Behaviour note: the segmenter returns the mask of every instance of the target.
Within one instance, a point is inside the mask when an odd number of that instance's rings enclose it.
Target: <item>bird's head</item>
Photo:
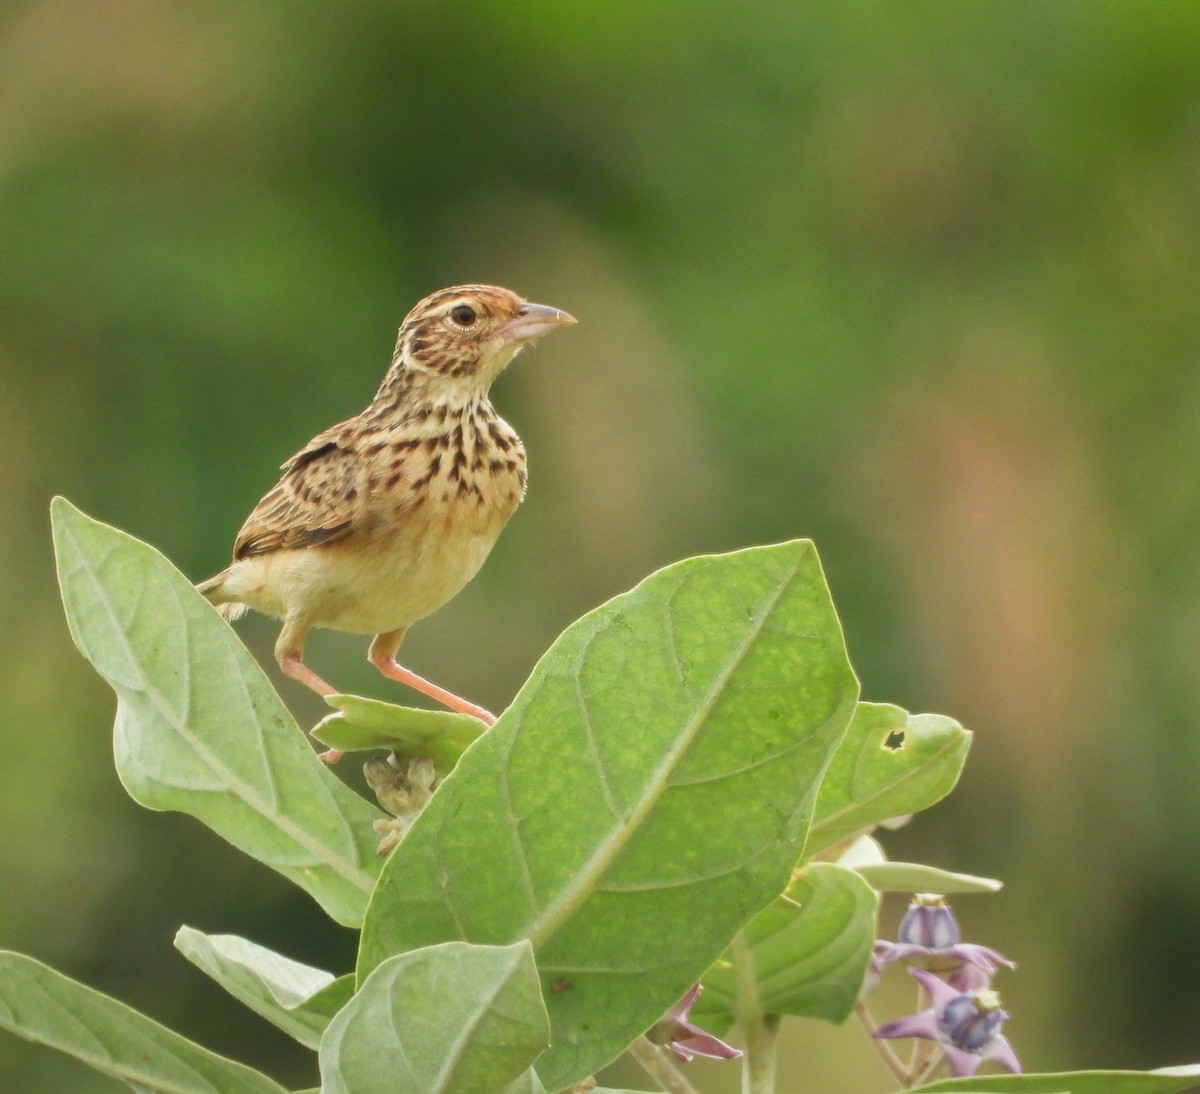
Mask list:
[[[439,387],[461,389],[463,394],[485,391],[523,345],[576,322],[572,316],[556,308],[528,302],[515,293],[497,286],[469,285],[442,289],[415,304],[400,328],[393,365],[425,376],[428,383]]]

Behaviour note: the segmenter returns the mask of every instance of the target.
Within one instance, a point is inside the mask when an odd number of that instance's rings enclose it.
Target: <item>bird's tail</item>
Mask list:
[[[247,605],[237,602],[229,601],[224,598],[224,583],[228,575],[228,571],[223,571],[213,577],[198,584],[195,588],[211,602],[216,607],[219,614],[228,621],[233,621],[240,617],[247,609]]]

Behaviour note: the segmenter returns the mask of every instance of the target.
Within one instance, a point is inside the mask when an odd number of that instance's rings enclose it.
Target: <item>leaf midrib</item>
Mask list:
[[[844,827],[844,819],[864,810],[916,779],[930,776],[929,766],[959,746],[961,739],[949,739],[945,745],[929,752],[927,762],[911,768],[898,777],[883,784],[874,792],[862,797],[854,797],[843,807],[827,814],[820,820],[814,820],[810,830],[809,840],[810,844],[816,836],[839,831],[839,820]]]
[[[162,693],[150,682],[122,627],[106,590],[90,567],[85,564],[81,568],[96,592],[98,601],[108,618],[112,630],[116,633],[141,685],[142,689],[170,727],[224,780],[229,788],[256,813],[292,839],[340,877],[369,895],[374,887],[374,879],[339,856],[334,855],[327,846],[315,840],[285,817],[273,812],[250,785],[236,775],[224,764],[178,720]],[[64,536],[69,539],[78,561],[87,559],[70,526],[60,520],[59,525]],[[111,681],[88,652],[87,657],[108,681],[118,696],[119,702],[124,702],[123,687]]]
[[[803,552],[798,552],[792,563],[791,571],[763,602],[765,606],[756,622],[716,679],[694,714],[684,725],[675,743],[653,774],[644,793],[623,824],[615,825],[584,866],[561,891],[517,936],[529,939],[538,952],[593,890],[619,854],[638,831],[653,808],[668,788],[669,778],[691,745],[729,681],[759,636],[777,604],[798,573]]]
[[[60,1001],[55,992],[38,977],[26,975],[26,979],[43,997],[44,1005],[66,1013],[95,1039],[102,1051],[91,1050],[66,1036],[56,1037],[0,1019],[0,1026],[29,1041],[57,1049],[105,1074],[129,1083],[140,1083],[161,1094],[198,1094],[196,1085],[183,1086],[114,1059],[110,1051],[110,1039],[97,1033],[97,1028],[103,1030],[110,1016],[101,1012],[99,1027]],[[184,1050],[182,1054],[158,1042],[152,1042],[176,1064],[181,1064],[201,1075],[207,1084],[212,1078],[201,1070],[201,1065],[246,1072],[284,1094],[284,1089],[267,1076],[190,1041],[145,1015],[134,1011],[147,1027],[138,1031],[139,1035],[150,1038],[156,1033],[182,1041]],[[5,956],[16,956],[31,964],[38,973],[44,970],[61,977],[32,959],[6,952]],[[127,1005],[102,995],[104,1003],[125,1010],[131,1010]],[[231,1079],[231,1074],[217,1077],[222,1080]],[[86,993],[95,994],[94,989],[85,988]],[[194,1054],[198,1059],[189,1059],[187,1054]],[[74,984],[65,980],[64,986]]]
[[[470,1041],[488,1016],[492,1014],[496,1001],[507,987],[520,972],[521,955],[518,951],[508,962],[500,977],[491,985],[492,989],[485,999],[478,999],[479,1004],[460,1030],[458,1036],[448,1045],[442,1067],[435,1079],[434,1092],[447,1090],[447,1084],[454,1078],[462,1062],[462,1048]]]

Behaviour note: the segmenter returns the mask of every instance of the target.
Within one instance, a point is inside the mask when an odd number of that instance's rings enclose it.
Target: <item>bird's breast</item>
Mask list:
[[[468,535],[491,528],[497,520],[502,527],[524,497],[526,481],[526,459],[523,446],[513,429],[496,415],[473,408],[455,413],[439,407],[418,431],[392,441],[387,450],[391,458],[383,460],[368,483],[367,496],[399,518],[425,510],[424,519]]]
[[[525,494],[526,456],[517,434],[499,418],[479,420],[450,420],[420,439],[420,444],[391,445],[399,458],[365,491],[370,512],[363,533],[347,551],[346,566],[337,583],[346,596],[330,599],[331,613],[323,625],[369,633],[405,627],[439,609],[475,576]],[[337,544],[331,544],[330,555],[337,555]]]
[[[455,414],[439,407],[399,429],[376,428],[353,439],[359,459],[350,532],[326,543],[253,556],[236,562],[230,571],[231,593],[254,608],[276,615],[301,615],[313,626],[359,633],[382,633],[408,626],[446,604],[478,571],[525,494],[526,469],[524,449],[515,432],[497,416],[474,407]]]

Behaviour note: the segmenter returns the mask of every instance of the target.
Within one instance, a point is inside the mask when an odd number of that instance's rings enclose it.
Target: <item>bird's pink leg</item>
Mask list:
[[[332,687],[312,670],[303,663],[299,654],[293,653],[282,658],[278,661],[281,670],[284,674],[308,687],[323,698],[336,693]]]
[[[369,660],[384,676],[402,683],[433,699],[454,711],[476,717],[490,727],[497,721],[496,716],[487,710],[431,682],[398,664],[394,658],[405,633],[405,629],[378,635],[372,641],[369,653]]]
[[[324,698],[337,692],[312,670],[302,663],[300,654],[294,653],[279,659],[279,665],[284,674],[302,683]],[[345,755],[342,750],[330,749],[318,754],[318,758],[329,765],[335,764]]]

